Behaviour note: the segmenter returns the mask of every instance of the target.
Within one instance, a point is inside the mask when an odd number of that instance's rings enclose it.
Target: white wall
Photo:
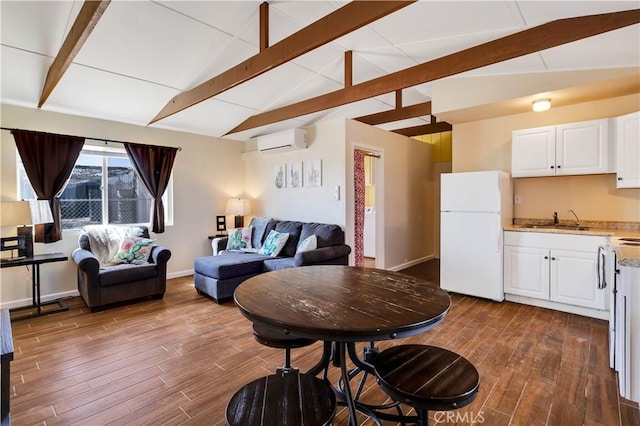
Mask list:
[[[239,142],[191,134],[55,113],[6,105],[1,105],[1,123],[3,127],[18,128],[158,145],[183,147],[177,154],[173,169],[174,209],[174,226],[167,226],[164,234],[152,234],[159,244],[167,246],[173,253],[168,265],[169,277],[192,274],[193,259],[200,256],[210,255],[211,249],[207,236],[215,233],[215,215],[224,213],[227,198],[243,195],[244,186],[241,155],[243,144]],[[76,269],[74,262],[70,261],[41,266],[42,295],[44,300],[77,294]],[[23,268],[1,268],[0,277],[0,303],[4,308],[30,304],[31,295],[30,274]],[[15,200],[17,195],[15,142],[9,131],[1,131],[0,136],[0,200]],[[52,244],[34,244],[35,253],[62,252],[68,255],[77,247],[78,231],[63,231],[63,240]],[[3,235],[15,235],[15,229],[2,228]]]
[[[353,120],[346,120],[347,195],[346,206],[347,230],[346,234],[347,242],[353,247],[354,212],[353,189],[353,148],[368,148],[381,154],[381,158],[376,163],[376,245],[382,247],[383,251],[380,256],[376,257],[377,267],[385,269],[398,270],[431,258],[434,254],[433,239],[434,214],[433,209],[434,185],[432,158],[432,146],[427,143],[376,128]],[[382,234],[384,239],[379,239]]]
[[[246,151],[242,156],[246,194],[251,199],[253,207],[253,216],[268,216],[276,219],[337,224],[344,227],[345,223],[344,210],[344,197],[336,200],[334,196],[335,188],[339,186],[344,192],[344,120],[334,120],[307,127],[308,149],[269,154],[259,152],[254,141],[246,143]],[[313,160],[322,160],[322,187],[306,187],[290,188],[287,182],[287,187],[279,189],[274,186],[274,171],[277,165],[286,165],[288,170],[289,165],[296,162],[303,162],[303,174],[305,173],[304,162]]]

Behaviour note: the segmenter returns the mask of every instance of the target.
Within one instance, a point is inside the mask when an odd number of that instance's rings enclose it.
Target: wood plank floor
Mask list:
[[[192,277],[168,280],[166,298],[126,305],[91,314],[79,298],[68,299],[70,311],[12,323],[16,357],[11,368],[11,414],[14,425],[164,425],[224,425],[224,410],[227,402],[236,390],[252,380],[270,373],[283,362],[283,351],[262,346],[252,339],[251,324],[238,311],[232,302],[220,306],[195,293]],[[438,345],[462,354],[477,367],[481,375],[481,386],[478,398],[470,405],[449,414],[432,413],[434,424],[537,425],[640,425],[638,406],[619,399],[615,375],[608,367],[607,322],[508,302],[499,303],[452,294],[453,305],[449,315],[442,324],[427,333],[398,341],[379,343],[381,349],[400,343],[420,343]],[[304,370],[318,359],[321,343],[293,351],[293,364]],[[403,271],[436,282],[439,275],[437,259]],[[386,398],[369,379],[363,396],[369,401],[381,402]],[[347,425],[345,409],[340,406],[334,425]],[[331,371],[330,377],[334,382],[339,372]],[[371,425],[371,421],[361,416],[362,424]]]

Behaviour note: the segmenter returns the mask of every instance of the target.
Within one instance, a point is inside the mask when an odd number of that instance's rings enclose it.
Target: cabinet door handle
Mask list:
[[[545,256],[544,259],[549,259],[549,257],[547,256]]]
[[[552,261],[557,259],[554,257],[551,258]]]
[[[561,168],[561,165],[557,165],[557,168]]]
[[[551,169],[554,169],[554,166],[550,166]]]
[[[617,179],[618,181],[622,181],[624,179],[622,177],[618,177]]]

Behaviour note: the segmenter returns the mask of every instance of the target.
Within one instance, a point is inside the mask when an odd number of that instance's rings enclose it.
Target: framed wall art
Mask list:
[[[274,185],[276,189],[281,189],[285,188],[286,184],[286,166],[283,164],[279,165],[274,166]]]
[[[304,187],[317,187],[322,186],[322,160],[311,160],[305,162],[304,169]]]

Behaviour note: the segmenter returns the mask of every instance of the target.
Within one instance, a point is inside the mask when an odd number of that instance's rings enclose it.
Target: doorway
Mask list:
[[[354,148],[354,159],[357,152],[361,155],[361,163],[358,167],[354,163],[354,203],[353,207],[354,239],[354,257],[357,257],[357,251],[361,250],[362,266],[384,268],[384,236],[383,179],[382,153],[377,148],[357,144]]]

